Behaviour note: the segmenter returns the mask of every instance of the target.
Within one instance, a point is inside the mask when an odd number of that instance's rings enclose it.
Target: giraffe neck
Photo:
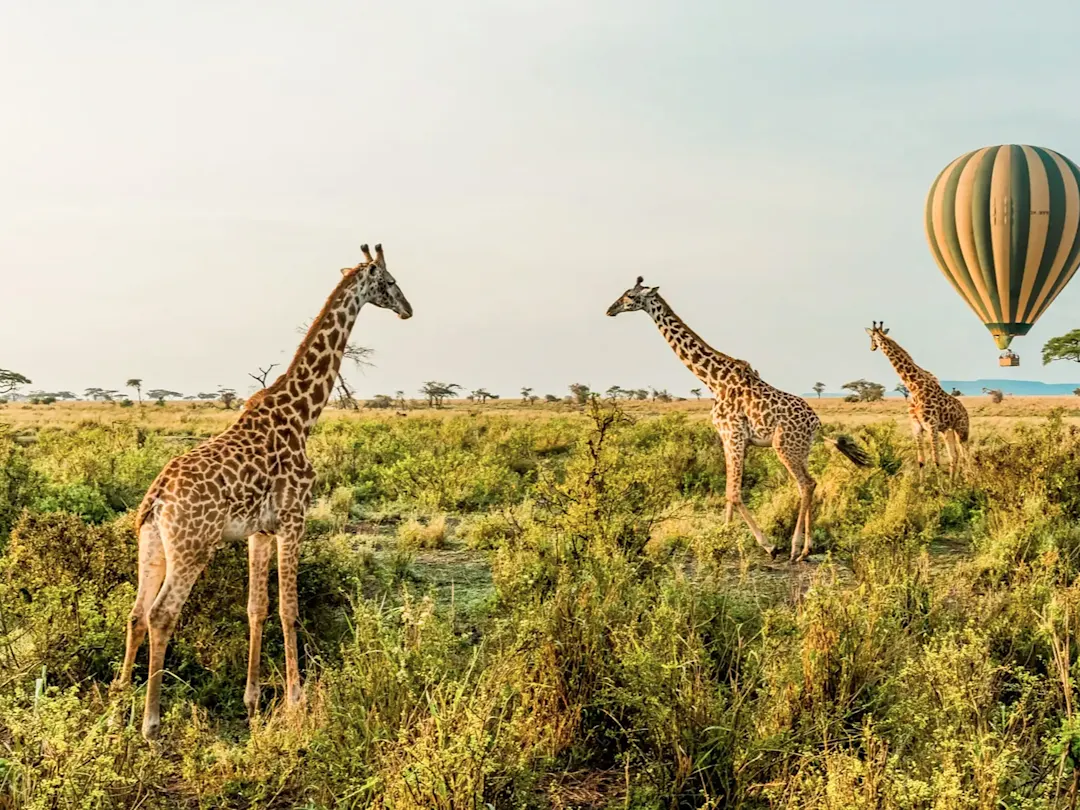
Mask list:
[[[287,370],[272,384],[255,404],[266,403],[267,407],[292,412],[294,422],[305,439],[332,395],[350,334],[360,311],[361,303],[356,293],[359,276],[354,273],[345,276],[328,298],[323,308],[311,325]]]
[[[892,339],[883,335],[879,338],[882,351],[888,359],[909,390],[916,390],[923,380],[927,373],[913,361],[910,355]]]
[[[685,323],[658,293],[648,298],[645,308],[672,349],[681,361],[715,395],[719,396],[730,383],[744,376],[749,369],[749,365],[712,348]]]

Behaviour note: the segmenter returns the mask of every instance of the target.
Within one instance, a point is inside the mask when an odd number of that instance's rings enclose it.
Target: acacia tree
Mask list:
[[[880,384],[863,379],[861,379],[845,383],[841,388],[852,391],[852,394],[845,398],[847,401],[870,402],[879,401],[883,399],[885,392],[885,386]]]
[[[97,401],[97,400],[112,402],[119,392],[111,389],[104,389],[97,387],[93,387],[85,389],[85,396],[90,399]]]
[[[910,391],[904,383],[898,383],[894,390],[902,394],[906,401],[910,395]]]
[[[539,398],[532,393],[534,389],[531,387],[522,387],[520,392],[523,404],[529,405],[535,402]]]
[[[573,402],[579,405],[585,405],[589,398],[591,392],[589,386],[578,383],[574,383],[569,386],[569,388]]]
[[[816,394],[819,400],[826,387],[824,383],[819,381],[813,385],[812,389]]]
[[[154,389],[148,392],[148,397],[155,400],[157,404],[163,406],[166,399],[178,399],[182,398],[182,393],[165,389]]]
[[[32,381],[20,373],[4,369],[0,369],[0,396],[6,396],[16,392],[18,388],[24,385],[32,384]]]
[[[435,381],[427,381],[423,385],[419,392],[427,399],[429,407],[441,408],[445,399],[452,396],[463,387],[455,383],[446,383]]]
[[[141,405],[141,390],[143,382],[141,378],[131,378],[125,383],[125,387],[127,387],[135,389],[137,393],[137,398],[140,405]]]
[[[695,389],[690,389],[690,393],[694,395],[696,399],[700,399],[702,395],[702,388],[693,388]]]
[[[1042,350],[1042,358],[1043,366],[1058,360],[1067,360],[1080,363],[1080,329],[1075,329],[1062,336],[1054,337],[1047,341]]]
[[[993,403],[997,404],[1003,401],[1004,397],[1004,393],[999,389],[989,389],[984,387],[982,391],[987,394]]]
[[[480,402],[480,404],[485,404],[490,399],[492,400],[499,399],[499,395],[488,392],[485,388],[480,388],[471,392],[470,397],[472,399]]]
[[[222,387],[218,389],[217,395],[226,410],[231,410],[237,399],[237,394],[234,389]]]

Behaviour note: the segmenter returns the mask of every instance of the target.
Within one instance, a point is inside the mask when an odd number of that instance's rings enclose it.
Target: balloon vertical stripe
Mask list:
[[[1022,271],[1027,256],[1031,222],[1030,210],[1031,187],[1027,157],[1021,147],[1012,145],[1007,148],[1010,154],[1008,184],[1012,191],[1012,195],[1009,212],[1007,257],[1010,263],[1010,272],[1005,275],[1006,291],[1002,294],[1007,295],[1009,303],[1006,319],[1012,321],[1019,317],[1019,307],[1024,275]],[[1017,272],[1012,272],[1014,261]]]
[[[1080,264],[1080,168],[1056,152],[1041,147],[1009,144],[982,148],[958,157],[937,176],[926,198],[924,222],[931,253],[946,279],[989,329],[1000,349],[1006,348],[1015,336],[1025,335],[1071,279]]]

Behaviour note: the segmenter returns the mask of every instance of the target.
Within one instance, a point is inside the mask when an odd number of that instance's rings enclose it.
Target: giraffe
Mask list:
[[[127,626],[126,652],[117,685],[129,686],[136,653],[148,631],[150,638],[149,673],[141,733],[149,741],[157,737],[160,727],[160,692],[165,651],[180,612],[194,584],[220,542],[248,538],[249,574],[249,661],[244,702],[250,719],[257,711],[259,699],[259,668],[263,626],[268,613],[269,564],[276,539],[279,586],[279,609],[285,643],[287,703],[295,706],[301,699],[295,624],[299,614],[296,582],[300,543],[315,474],[306,452],[306,439],[331,395],[350,332],[363,305],[369,303],[395,312],[402,320],[412,317],[412,308],[388,270],[381,245],[376,245],[374,258],[366,244],[361,247],[365,260],[341,271],[342,277],[309,329],[286,372],[250,399],[235,423],[221,434],[171,460],[154,480],[137,511],[135,529],[139,540],[137,593]]]
[[[664,337],[679,358],[715,396],[711,418],[723,444],[727,479],[725,522],[730,523],[734,510],[738,511],[760,546],[775,559],[777,548],[770,544],[742,500],[741,493],[745,456],[748,446],[772,447],[798,486],[801,500],[795,529],[791,541],[790,562],[803,561],[811,553],[812,535],[811,527],[813,499],[816,483],[808,471],[808,459],[811,447],[820,425],[820,419],[804,398],[780,390],[766,383],[748,363],[715,350],[686,325],[659,294],[658,287],[644,287],[642,276],[609,307],[606,314],[611,317],[627,311],[644,310],[650,315]],[[865,452],[848,436],[825,440],[860,467],[870,463]]]
[[[942,388],[936,376],[918,366],[907,352],[892,338],[888,337],[889,330],[880,322],[874,321],[872,328],[865,328],[871,339],[871,351],[881,349],[910,392],[908,409],[917,449],[917,459],[920,475],[924,466],[923,433],[929,433],[930,455],[934,469],[938,468],[937,434],[942,432],[949,459],[949,479],[955,479],[959,462],[966,460],[967,454],[965,445],[969,438],[969,417],[964,405]]]

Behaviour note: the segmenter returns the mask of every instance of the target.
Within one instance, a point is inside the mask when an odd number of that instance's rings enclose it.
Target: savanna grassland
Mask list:
[[[862,404],[813,399],[831,435],[846,429],[870,452],[872,466],[859,469],[818,441],[810,462],[819,483],[813,558],[801,567],[768,560],[741,524],[723,525],[724,457],[707,417],[708,402],[466,406],[406,412],[328,410],[308,444],[319,477],[299,574],[304,710],[289,713],[281,702],[281,627],[272,613],[263,647],[264,713],[249,729],[243,703],[247,645],[245,544],[222,546],[190,597],[166,660],[162,740],[156,751],[139,737],[145,646],[131,694],[109,689],[123,653],[125,621],[135,592],[133,510],[163,463],[236,418],[218,406],[0,405],[0,808],[620,808],[1054,808],[1075,806],[1080,786],[1080,712],[1076,664],[1080,637],[1080,399],[1065,400],[965,399],[973,418],[972,466],[962,483],[916,479],[903,401]],[[769,534],[785,549],[796,517],[797,491],[771,451],[752,450],[743,496]]]

